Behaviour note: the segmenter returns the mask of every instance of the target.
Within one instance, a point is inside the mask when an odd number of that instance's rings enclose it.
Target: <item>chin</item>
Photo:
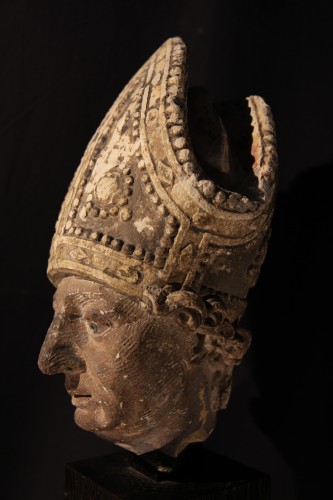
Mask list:
[[[110,431],[116,427],[119,419],[116,412],[110,411],[110,408],[105,409],[102,405],[98,405],[94,408],[76,408],[74,415],[75,422],[78,426],[84,430],[91,432],[97,433],[105,431]]]

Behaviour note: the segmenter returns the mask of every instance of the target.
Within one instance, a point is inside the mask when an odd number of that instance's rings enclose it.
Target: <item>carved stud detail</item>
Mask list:
[[[103,235],[101,239],[101,243],[104,245],[106,245],[106,246],[110,244],[111,238],[109,235]]]
[[[216,187],[214,182],[207,180],[200,180],[198,183],[199,190],[200,190],[205,197],[209,197],[210,198],[214,196]]]
[[[221,208],[222,207],[225,200],[226,200],[226,196],[225,192],[221,191],[219,191],[215,196],[215,197],[213,201],[215,205],[219,208]]]
[[[109,213],[113,216],[116,216],[119,212],[119,208],[118,206],[114,206],[109,209]]]
[[[125,207],[126,208],[122,208],[119,213],[120,216],[123,221],[127,221],[131,219],[132,215],[132,211],[129,208]]]
[[[134,249],[133,256],[134,257],[137,259],[142,260],[144,258],[145,252],[143,248],[138,246]]]
[[[123,247],[122,248],[122,252],[126,254],[127,255],[132,255],[135,247],[133,247],[135,246],[127,243],[124,243]]]
[[[121,240],[117,239],[113,239],[111,243],[111,245],[110,245],[113,250],[120,251],[123,245],[123,242]]]

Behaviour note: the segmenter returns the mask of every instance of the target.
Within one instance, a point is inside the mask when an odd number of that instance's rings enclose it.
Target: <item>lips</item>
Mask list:
[[[85,407],[90,403],[93,401],[92,396],[88,394],[72,394],[72,404],[77,407]]]
[[[72,375],[67,375],[65,381],[65,386],[68,393],[71,397],[71,403],[75,408],[74,417],[76,424],[83,429],[94,432],[100,431],[106,429],[111,429],[118,425],[121,412],[119,407],[119,403],[117,398],[110,388],[106,394],[100,394],[98,390],[94,391],[94,395],[90,392],[93,387],[92,381],[83,375],[76,377]]]

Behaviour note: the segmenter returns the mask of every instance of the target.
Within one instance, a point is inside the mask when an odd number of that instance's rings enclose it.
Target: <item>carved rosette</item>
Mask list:
[[[252,121],[252,139],[253,170],[258,180],[259,195],[254,199],[222,188],[207,176],[195,157],[187,128],[186,47],[179,37],[165,42],[130,81],[109,111],[90,142],[79,166],[62,207],[51,249],[47,275],[56,286],[64,276],[75,275],[104,284],[130,296],[142,298],[151,287],[164,287],[169,284],[201,294],[218,292],[231,297],[245,298],[249,288],[254,285],[264,256],[273,206],[277,163],[273,122],[269,108],[260,97],[248,97],[248,106]]]

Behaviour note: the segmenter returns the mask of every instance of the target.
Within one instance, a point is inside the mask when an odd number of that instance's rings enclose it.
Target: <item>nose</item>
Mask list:
[[[53,320],[50,326],[40,352],[38,361],[38,365],[43,374],[52,375],[59,373],[72,374],[78,374],[86,371],[86,365],[84,360],[76,353],[74,349],[72,337],[74,333],[69,325],[66,325],[66,321],[61,314],[57,314]]]

